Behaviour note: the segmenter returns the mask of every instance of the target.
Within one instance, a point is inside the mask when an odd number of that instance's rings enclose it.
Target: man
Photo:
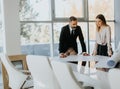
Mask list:
[[[60,35],[59,44],[59,49],[60,57],[63,58],[70,55],[77,55],[78,54],[77,41],[76,42],[78,36],[79,38],[79,40],[81,44],[82,50],[83,55],[86,55],[86,46],[84,40],[84,38],[82,32],[81,27],[77,25],[77,18],[73,16],[72,15],[69,19],[69,24],[63,27],[62,27]],[[86,62],[82,62],[82,65],[85,66]]]

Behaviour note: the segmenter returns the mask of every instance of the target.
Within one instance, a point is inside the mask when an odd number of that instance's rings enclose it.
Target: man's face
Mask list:
[[[77,21],[72,21],[71,20],[70,25],[72,29],[76,29],[77,25]]]

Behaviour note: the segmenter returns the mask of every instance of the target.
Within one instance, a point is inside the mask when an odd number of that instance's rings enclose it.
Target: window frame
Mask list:
[[[20,23],[51,23],[51,28],[50,35],[51,39],[49,45],[50,43],[50,56],[55,56],[54,53],[54,43],[55,45],[54,38],[54,23],[59,22],[64,22],[62,23],[67,22],[68,22],[68,18],[56,18],[55,15],[55,0],[51,0],[50,3],[51,1],[50,5],[51,3],[51,20],[49,21],[50,20],[46,21],[48,20],[44,21],[20,21]],[[89,8],[88,4],[89,6],[88,0],[83,0],[84,4],[83,2],[84,10],[83,9],[84,13],[84,18],[78,18],[78,22],[86,22],[87,24],[87,29],[86,33],[87,31],[86,35],[87,33],[86,37],[87,35],[85,42],[86,42],[86,46],[88,50],[88,53],[90,53],[90,41],[91,41],[89,37],[89,23],[91,22],[95,22],[95,20],[89,20]],[[115,19],[113,20],[105,20],[108,22],[114,22],[115,24]]]
[[[68,20],[69,16],[68,18],[64,17],[65,18],[59,18],[55,16],[55,0],[52,0],[51,2],[52,6],[51,4],[52,8],[51,6],[52,10],[51,8],[53,15],[52,16],[52,20],[56,22],[68,22]],[[83,22],[87,20],[87,13],[86,15],[87,11],[87,5],[84,3],[87,3],[87,0],[83,0],[82,3],[83,1],[83,17],[79,18],[77,18],[79,22]]]

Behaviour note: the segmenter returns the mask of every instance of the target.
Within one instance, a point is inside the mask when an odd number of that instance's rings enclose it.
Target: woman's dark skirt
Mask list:
[[[97,55],[109,56],[108,55],[107,50],[107,45],[102,45],[98,44],[97,51]]]

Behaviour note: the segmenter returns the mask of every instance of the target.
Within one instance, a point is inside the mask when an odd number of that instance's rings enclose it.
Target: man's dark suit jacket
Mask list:
[[[76,52],[77,54],[78,52],[77,43],[76,39],[77,41],[77,38],[78,36],[82,47],[82,52],[86,52],[86,46],[84,42],[84,38],[82,33],[80,25],[79,27],[78,25],[74,31],[74,35],[72,37],[71,35],[69,25],[64,26],[61,30],[61,32],[59,42],[59,53],[65,53],[69,48],[73,48]]]

